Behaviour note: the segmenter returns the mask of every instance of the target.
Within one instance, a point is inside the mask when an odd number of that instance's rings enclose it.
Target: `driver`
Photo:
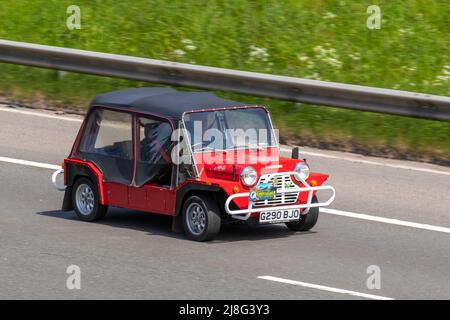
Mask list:
[[[143,142],[142,156],[141,157],[144,161],[152,163],[158,162],[157,159],[158,155],[163,158],[165,163],[171,163],[171,159],[167,152],[169,149],[171,142],[170,135],[171,137],[171,128],[169,124],[164,122],[159,123],[155,123],[149,124],[145,126],[145,138]]]

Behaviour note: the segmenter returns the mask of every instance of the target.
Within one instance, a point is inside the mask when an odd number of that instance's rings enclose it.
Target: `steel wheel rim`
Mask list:
[[[201,235],[204,231],[206,227],[206,215],[205,211],[201,205],[196,203],[193,203],[189,205],[187,209],[186,220],[190,232],[195,235]]]
[[[91,187],[86,184],[82,184],[77,188],[76,195],[76,202],[77,208],[82,215],[87,216],[91,214],[94,208],[95,202],[94,192],[93,191]]]

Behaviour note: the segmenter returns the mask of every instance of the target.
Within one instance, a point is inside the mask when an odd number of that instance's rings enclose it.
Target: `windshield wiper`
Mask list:
[[[193,152],[201,152],[209,150],[214,151],[215,151],[215,149],[211,147],[207,146],[203,146],[205,147],[198,148],[193,150]]]
[[[246,148],[250,149],[255,148],[259,149],[259,150],[265,147],[266,147],[270,146],[266,143],[258,143],[258,144],[240,145],[236,145],[231,148],[234,150],[241,148]]]

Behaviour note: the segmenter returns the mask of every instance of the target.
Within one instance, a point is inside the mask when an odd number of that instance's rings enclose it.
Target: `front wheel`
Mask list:
[[[291,222],[286,223],[286,225],[290,230],[295,231],[307,231],[313,228],[317,222],[319,214],[319,207],[312,207],[314,208],[310,208],[309,212],[305,215],[300,215],[300,217],[299,221]],[[314,196],[312,200],[312,203],[317,203],[318,201],[316,196]]]
[[[75,183],[72,190],[72,198],[73,206],[77,215],[81,220],[86,221],[96,221],[102,219],[105,215],[107,211],[107,207],[101,204],[98,190],[97,186],[88,178],[79,178]]]
[[[184,204],[182,214],[184,231],[187,237],[192,240],[199,241],[206,241],[211,240],[219,233],[221,224],[220,211],[216,203],[211,199],[203,195],[189,197]]]

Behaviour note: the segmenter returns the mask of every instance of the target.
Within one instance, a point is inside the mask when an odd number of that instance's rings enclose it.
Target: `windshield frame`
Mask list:
[[[248,150],[266,148],[279,148],[279,142],[276,135],[274,131],[273,123],[269,112],[266,107],[257,105],[252,106],[241,106],[237,107],[217,108],[205,109],[199,110],[195,110],[184,112],[182,116],[182,120],[184,135],[187,136],[189,148],[189,150],[193,155],[208,152],[213,152],[217,151],[222,152],[231,152],[239,150]],[[185,121],[185,116],[188,114],[204,112],[210,112],[232,110],[238,110],[240,109],[261,109],[266,112],[268,119],[269,131],[270,129],[273,139],[273,144],[268,145],[264,146],[244,146],[235,148],[219,149],[210,149],[206,150],[202,149],[195,151],[193,150],[191,140],[190,134],[186,128]]]

